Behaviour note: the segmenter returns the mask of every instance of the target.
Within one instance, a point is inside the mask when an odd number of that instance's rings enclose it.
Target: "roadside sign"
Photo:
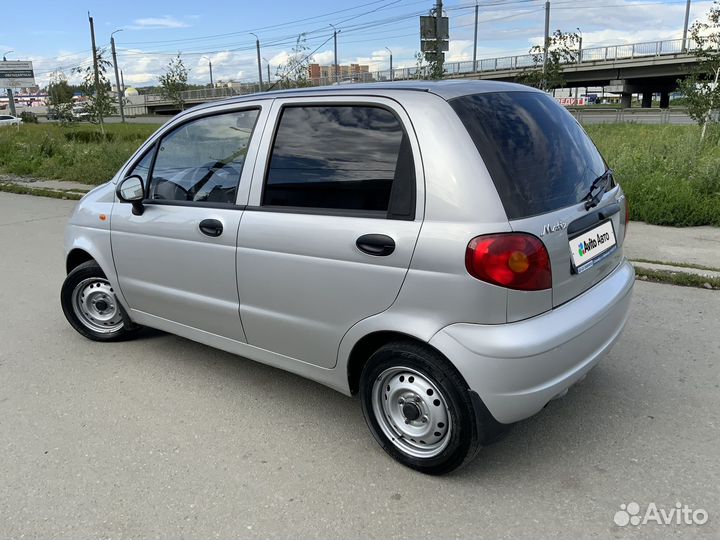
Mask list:
[[[19,88],[36,86],[32,62],[27,61],[0,61],[0,88]]]
[[[444,40],[449,40],[449,17],[440,17],[438,28],[438,36],[436,36],[436,17],[432,16],[420,16],[420,32],[421,40],[435,40],[439,39]]]
[[[436,41],[429,41],[421,41],[421,52],[436,52]],[[449,42],[444,40],[440,42],[440,50],[445,52],[449,51]]]
[[[587,100],[585,97],[577,98],[569,97],[567,98],[555,98],[559,103],[564,106],[583,106],[587,105]]]

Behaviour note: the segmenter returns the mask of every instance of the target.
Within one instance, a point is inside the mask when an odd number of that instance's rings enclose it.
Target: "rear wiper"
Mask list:
[[[612,169],[608,168],[605,172],[594,180],[591,185],[588,194],[583,199],[585,202],[585,209],[588,210],[596,206],[600,202],[602,195],[606,192],[609,179],[612,178],[614,172]]]

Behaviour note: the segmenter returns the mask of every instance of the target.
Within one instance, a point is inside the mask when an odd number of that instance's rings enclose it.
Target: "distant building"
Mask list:
[[[369,65],[352,64],[348,65],[338,65],[338,77],[340,81],[345,81],[350,80],[358,82],[363,81],[368,81],[372,80],[369,71]],[[323,65],[312,63],[308,68],[310,80],[317,83],[332,82],[335,78],[335,65]]]

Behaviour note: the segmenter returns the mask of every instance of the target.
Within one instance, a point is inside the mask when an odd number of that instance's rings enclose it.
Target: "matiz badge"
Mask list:
[[[567,222],[560,221],[553,225],[549,224],[545,225],[540,235],[540,236],[544,236],[551,233],[566,229],[567,227]]]

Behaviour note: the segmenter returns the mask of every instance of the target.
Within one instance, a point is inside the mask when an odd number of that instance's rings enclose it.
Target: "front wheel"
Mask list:
[[[76,331],[89,339],[97,341],[118,341],[131,338],[139,330],[138,326],[132,323],[116,297],[114,289],[107,279],[103,271],[95,261],[89,261],[78,266],[69,273],[62,286],[61,293],[61,300],[62,308],[66,318]]]
[[[442,474],[452,471],[474,457],[480,447],[477,419],[468,388],[461,376],[447,360],[434,350],[414,343],[396,342],[384,346],[374,353],[363,369],[360,382],[360,392],[364,417],[375,438],[385,451],[402,464],[427,474]]]

